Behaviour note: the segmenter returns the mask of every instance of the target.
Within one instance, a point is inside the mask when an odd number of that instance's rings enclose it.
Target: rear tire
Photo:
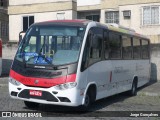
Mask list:
[[[132,96],[136,96],[137,94],[137,81],[135,79],[132,84],[132,87],[130,91],[129,90],[129,95]]]
[[[39,107],[39,103],[30,102],[28,101],[24,101],[25,106],[28,108],[38,108]]]

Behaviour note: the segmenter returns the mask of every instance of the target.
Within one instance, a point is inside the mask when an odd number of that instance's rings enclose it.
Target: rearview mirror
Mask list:
[[[25,33],[26,32],[22,31],[19,33],[19,38],[18,45],[19,45],[23,38]]]

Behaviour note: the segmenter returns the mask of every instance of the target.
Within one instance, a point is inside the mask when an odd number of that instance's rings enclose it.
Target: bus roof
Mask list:
[[[74,26],[79,26],[83,27],[88,25],[90,23],[96,23],[97,25],[112,31],[118,32],[131,35],[139,37],[146,39],[148,39],[147,37],[136,32],[132,29],[120,26],[117,24],[101,24],[101,23],[88,20],[82,19],[77,19],[73,20],[54,20],[46,21],[33,24],[36,25],[59,25]]]
[[[75,20],[53,20],[47,21],[36,23],[34,24],[37,25],[62,25],[75,26],[87,26],[89,22],[92,22],[88,20],[82,20],[78,19],[80,20],[77,19]]]
[[[138,37],[139,37],[146,39],[150,39],[148,38],[144,35],[137,33],[135,30],[121,26],[118,25],[106,24],[105,27],[106,25],[109,30],[118,32],[131,35]]]

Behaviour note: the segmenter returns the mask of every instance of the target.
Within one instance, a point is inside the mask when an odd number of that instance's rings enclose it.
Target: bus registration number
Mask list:
[[[42,91],[32,90],[30,90],[29,93],[31,96],[42,96]]]

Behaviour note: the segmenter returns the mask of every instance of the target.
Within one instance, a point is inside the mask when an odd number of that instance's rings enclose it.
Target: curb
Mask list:
[[[156,93],[148,92],[138,92],[137,95],[140,96],[145,96],[156,97],[160,97],[160,93]]]

